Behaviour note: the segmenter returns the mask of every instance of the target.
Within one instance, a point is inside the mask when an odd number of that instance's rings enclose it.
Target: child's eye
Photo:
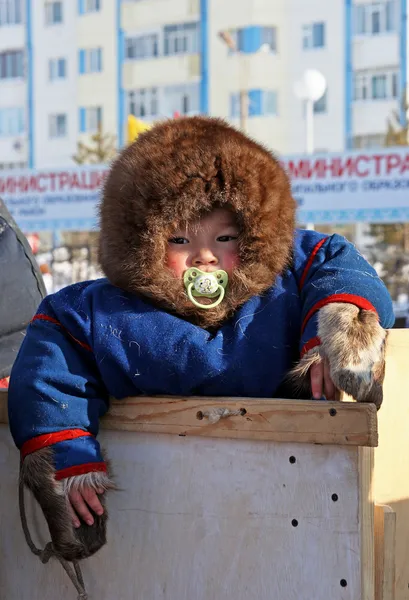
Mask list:
[[[217,241],[222,242],[227,242],[235,240],[237,240],[237,237],[239,236],[226,235],[224,236],[219,236],[217,239]]]
[[[190,242],[185,238],[181,237],[180,237],[173,237],[168,240],[169,243],[178,244],[186,244]]]

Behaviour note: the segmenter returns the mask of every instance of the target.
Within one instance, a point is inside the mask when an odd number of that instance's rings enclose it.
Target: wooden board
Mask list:
[[[390,331],[387,358],[387,366],[384,387],[385,400],[378,414],[379,440],[379,446],[375,452],[374,489],[374,496],[376,503],[390,506],[396,514],[396,589],[395,594],[396,600],[408,600],[409,595],[409,440],[409,329]]]
[[[395,554],[396,534],[396,515],[389,506],[382,505],[375,505],[375,600],[395,600],[395,568],[396,558]]]
[[[371,456],[362,457],[356,447],[284,443],[104,431],[100,437],[109,454],[120,490],[109,495],[109,544],[97,555],[83,563],[83,571],[90,598],[130,600],[272,600],[373,600],[373,583],[363,571],[363,559],[372,555],[371,540],[370,472]],[[0,428],[1,523],[0,554],[0,597],[9,600],[33,600],[76,599],[75,590],[57,562],[43,566],[26,547],[19,523],[17,500],[18,457],[6,427]],[[37,540],[34,515],[29,511],[29,524]],[[42,544],[48,539],[43,527]],[[368,448],[363,451],[372,455],[374,449]]]
[[[169,433],[185,436],[219,437],[233,439],[246,439],[360,446],[376,446],[378,441],[376,408],[372,405],[350,403],[249,398],[219,398],[207,397],[185,398],[175,396],[171,397],[151,397],[129,398],[122,401],[112,401],[110,411],[101,421],[101,428],[136,432]],[[6,392],[0,394],[0,415],[6,423]],[[231,415],[220,419],[215,422],[214,418],[223,409],[230,411]]]

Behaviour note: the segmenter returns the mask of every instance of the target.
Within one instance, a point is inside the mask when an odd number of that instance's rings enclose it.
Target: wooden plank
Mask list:
[[[392,509],[388,506],[382,505],[375,505],[375,600],[395,600],[395,567],[396,523],[396,515]]]
[[[374,491],[375,503],[389,506],[396,514],[396,587],[395,594],[396,600],[407,600],[409,587],[409,422],[409,329],[390,330],[387,351],[387,366],[384,385],[384,402],[378,414],[379,438],[379,446],[375,452]]]
[[[172,397],[143,397],[131,398],[120,401],[112,401],[109,412],[101,421],[101,426],[106,429],[139,432],[164,433],[235,439],[252,439],[291,442],[361,446],[377,446],[377,414],[374,405],[350,403],[248,398],[221,398],[207,397],[185,398],[174,396]],[[222,418],[216,422],[212,422],[212,416],[222,409],[230,411],[235,415]],[[5,393],[0,401],[3,406],[2,416],[6,415],[5,404]]]
[[[374,528],[374,506],[372,492],[372,488],[374,461],[374,450],[371,448],[359,448],[359,465],[358,469],[359,475],[359,504],[361,535],[361,564],[363,567],[361,571],[361,600],[375,600],[375,560],[374,537],[375,533]]]
[[[358,448],[343,446],[329,446],[147,434],[141,435],[119,431],[101,431],[101,442],[107,450],[119,491],[108,494],[110,520],[107,545],[95,556],[81,563],[89,597],[101,599],[164,600],[361,600],[362,563],[360,549],[362,530],[359,516],[358,471]],[[0,599],[53,600],[57,598],[76,599],[75,589],[56,560],[44,565],[27,549],[20,526],[16,496],[18,454],[5,427],[0,427],[0,443],[5,461],[0,461],[0,505],[8,509],[2,511],[0,551]],[[28,519],[35,542],[44,544],[50,537],[45,526],[38,531],[31,503],[27,497]]]

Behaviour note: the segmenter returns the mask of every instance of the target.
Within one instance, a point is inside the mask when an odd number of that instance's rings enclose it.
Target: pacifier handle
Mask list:
[[[191,282],[188,287],[187,290],[188,296],[194,305],[202,309],[211,309],[217,306],[221,303],[223,299],[225,294],[225,290],[223,286],[220,284],[218,286],[218,290],[220,291],[220,295],[214,303],[207,305],[202,304],[197,301],[192,294],[192,288],[194,284],[195,283]]]

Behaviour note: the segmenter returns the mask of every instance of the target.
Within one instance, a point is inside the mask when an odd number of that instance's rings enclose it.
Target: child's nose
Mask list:
[[[193,265],[198,267],[201,265],[205,266],[206,265],[214,265],[218,264],[218,260],[214,253],[213,253],[211,249],[200,249],[195,255],[192,260]]]

